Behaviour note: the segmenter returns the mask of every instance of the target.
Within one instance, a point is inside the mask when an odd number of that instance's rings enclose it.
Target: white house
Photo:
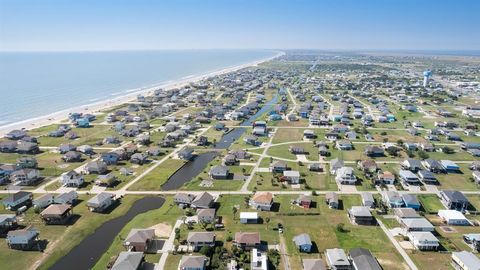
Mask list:
[[[253,270],[268,270],[268,260],[267,255],[265,252],[261,252],[255,248],[253,248],[251,252],[251,265],[250,269]]]
[[[446,224],[451,225],[470,225],[470,223],[468,219],[460,212],[456,210],[438,210],[438,215]]]
[[[258,213],[256,212],[241,212],[240,215],[240,222],[243,224],[254,224],[258,222]]]
[[[439,246],[439,240],[430,232],[410,232],[406,235],[408,236],[410,241],[413,245],[416,248],[420,250],[437,250]]]
[[[285,171],[283,172],[283,176],[287,182],[288,181],[291,184],[299,184],[300,182],[300,175],[299,171],[295,171],[291,170],[292,171]]]
[[[68,172],[62,173],[60,180],[63,186],[72,187],[77,187],[81,186],[84,182],[84,176],[72,170]]]
[[[342,184],[355,184],[357,180],[354,174],[353,169],[354,168],[348,167],[341,167],[341,168],[337,170],[335,180],[336,178],[336,181]]]

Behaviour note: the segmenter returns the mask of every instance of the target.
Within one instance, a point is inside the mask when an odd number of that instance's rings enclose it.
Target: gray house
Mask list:
[[[325,253],[328,266],[333,270],[352,270],[352,267],[350,262],[344,250],[342,249],[334,248],[336,249],[326,249]]]
[[[183,255],[180,261],[178,270],[205,270],[206,268],[206,264],[207,258],[204,256]]]
[[[212,207],[214,202],[214,198],[211,194],[207,192],[203,192],[203,193],[195,197],[191,204],[191,207],[196,208],[201,208],[203,209],[210,208]]]
[[[30,202],[31,204],[33,198],[33,194],[30,192],[20,191],[13,194],[6,198],[2,201],[3,204],[6,209],[15,210],[25,205],[30,205]]]
[[[369,270],[382,270],[382,268],[376,259],[370,251],[366,249],[362,248],[354,248],[349,251],[349,255],[353,265],[354,269]]]
[[[221,165],[218,165],[211,167],[209,171],[209,176],[214,179],[227,179],[229,174],[229,170],[227,166]]]
[[[118,256],[114,264],[111,269],[112,270],[134,270],[141,269],[141,267],[144,261],[144,256],[143,252],[122,251]]]
[[[197,251],[204,246],[213,247],[215,246],[215,234],[212,232],[189,232],[187,238],[187,243],[192,247],[194,251]]]
[[[37,241],[36,241],[39,234],[39,232],[34,228],[29,226],[23,229],[11,231],[8,232],[6,240],[8,247],[12,249],[27,250],[28,250],[32,249],[35,245]]]
[[[93,197],[89,200],[87,202],[87,206],[91,212],[102,212],[112,205],[114,201],[114,194],[103,192],[102,192]]]
[[[462,212],[464,212],[468,207],[470,203],[463,193],[459,191],[449,190],[443,190],[445,191],[441,191],[439,195],[442,203],[449,209],[456,210]]]

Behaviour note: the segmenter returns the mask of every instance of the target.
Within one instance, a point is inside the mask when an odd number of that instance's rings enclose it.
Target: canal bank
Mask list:
[[[146,212],[160,208],[165,202],[165,199],[161,197],[148,196],[134,202],[130,209],[124,215],[106,222],[96,229],[94,233],[88,236],[68,253],[59,260],[51,267],[49,269],[54,270],[77,269],[91,269],[108,249],[111,244],[125,225],[138,215]]]
[[[190,181],[204,170],[213,159],[217,156],[217,152],[208,152],[197,155],[193,160],[187,162],[179,169],[175,173],[171,175],[167,181],[161,188],[166,191],[179,189],[186,183]],[[214,146],[215,149],[227,149],[246,132],[246,128],[238,127],[240,128],[235,128],[221,137]],[[240,124],[242,126],[247,127],[252,125],[254,121],[267,112],[278,102],[278,93],[273,98],[262,106],[256,113]]]

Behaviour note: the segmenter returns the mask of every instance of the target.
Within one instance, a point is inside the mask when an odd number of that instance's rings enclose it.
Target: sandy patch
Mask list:
[[[168,238],[170,235],[172,231],[172,226],[168,224],[162,223],[160,223],[150,227],[150,229],[154,229],[156,237],[161,238]]]

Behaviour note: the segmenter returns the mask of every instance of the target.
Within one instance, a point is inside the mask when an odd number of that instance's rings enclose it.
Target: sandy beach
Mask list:
[[[108,109],[109,108],[134,101],[139,94],[146,95],[151,95],[155,90],[160,88],[166,91],[177,88],[183,87],[191,83],[203,80],[212,77],[236,71],[248,67],[255,66],[261,63],[271,60],[280,56],[284,55],[284,52],[279,52],[273,56],[244,64],[230,67],[197,76],[194,76],[168,83],[156,85],[145,89],[139,88],[139,91],[133,91],[125,95],[85,105],[74,107],[70,109],[60,111],[46,115],[32,118],[18,122],[0,126],[0,136],[3,136],[12,130],[19,129],[24,129],[29,130],[61,122],[67,119],[70,113],[77,112],[94,114]]]

